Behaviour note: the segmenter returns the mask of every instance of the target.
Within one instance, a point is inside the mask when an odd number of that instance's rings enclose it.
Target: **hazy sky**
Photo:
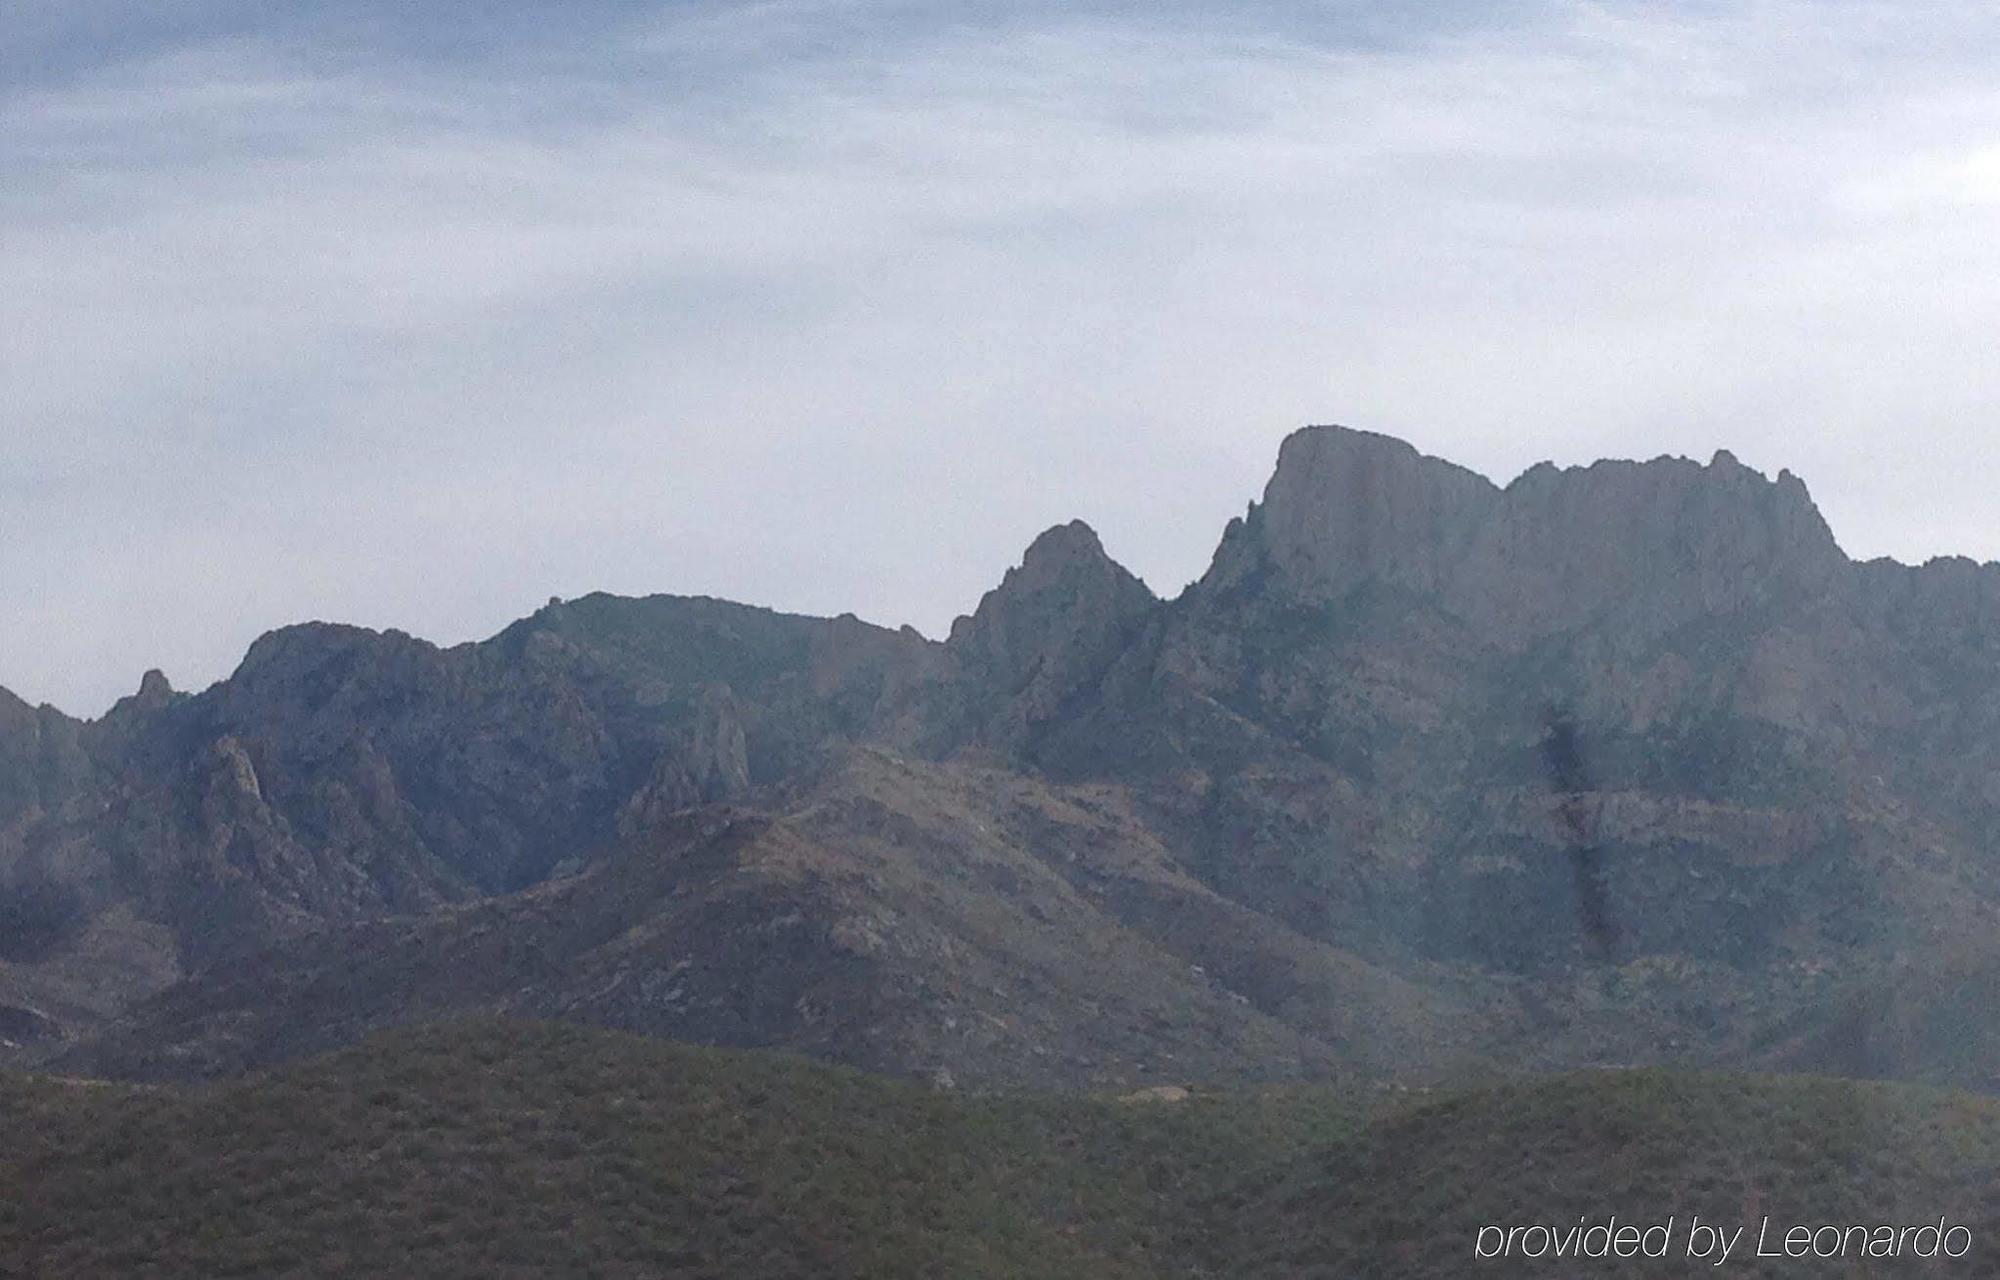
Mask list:
[[[1383,429],[1504,482],[1534,462],[1732,450],[1750,466],[1800,472],[1850,555],[1999,557],[2000,19],[1986,2],[1232,6],[822,3],[318,4],[0,0],[0,686],[94,716],[156,664],[184,688],[223,677],[261,630],[312,617],[400,627],[444,643],[488,634],[557,593],[700,593],[943,632],[1048,524],[1080,516],[1163,595],[1200,573],[1225,521],[1261,490],[1283,434],[1308,421]]]

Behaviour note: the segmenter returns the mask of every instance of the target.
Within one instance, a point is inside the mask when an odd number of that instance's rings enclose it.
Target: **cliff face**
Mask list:
[[[1601,462],[1586,468],[1534,467],[1502,490],[1463,468],[1419,454],[1405,443],[1369,433],[1329,427],[1304,429],[1287,440],[1262,503],[1230,528],[1200,591],[1213,596],[1250,583],[1298,601],[1335,602],[1365,584],[1407,592],[1479,627],[1497,642],[1517,644],[1597,622],[1612,622],[1637,639],[1690,621],[1809,598],[1844,584],[1850,567],[1799,480],[1787,471],[1771,482],[1721,451],[1707,467],[1669,457],[1647,463]]]
[[[330,983],[389,916],[413,922],[399,952],[424,973],[475,952],[493,967],[477,1007],[550,1010],[677,1035],[799,1045],[851,1060],[1023,1080],[1138,1078],[1174,1059],[1284,1074],[1385,1061],[1443,1069],[1486,1053],[1558,1063],[1640,1060],[1872,1062],[1870,1009],[1928,1026],[1914,972],[1939,953],[1983,973],[2000,902],[2000,567],[1941,560],[1919,568],[1847,561],[1795,476],[1767,479],[1730,457],[1534,468],[1503,488],[1388,438],[1329,426],[1292,435],[1262,498],[1226,530],[1208,573],[1174,602],[1157,601],[1080,523],[1050,529],[943,644],[849,619],[801,619],[713,600],[588,598],[552,604],[485,643],[443,650],[403,635],[313,624],[265,636],[230,680],[190,697],[154,677],[103,720],[86,725],[0,697],[0,984],[19,1054],[86,1034],[174,979],[195,975],[119,1029],[119,1062],[175,1042],[177,1018],[222,1027],[272,991],[222,971],[250,947]],[[664,831],[717,807],[775,823],[727,877],[713,867],[671,904],[643,891],[618,910],[616,965],[537,906],[551,892],[583,904]],[[452,983],[415,1001],[373,960],[370,1009],[326,1025],[351,1028],[452,1007]],[[475,903],[494,930],[534,933],[533,948],[465,951],[462,912]],[[678,986],[683,961],[705,974],[700,1018],[632,1000]],[[283,1054],[288,1035],[266,1027],[266,1048],[187,1050],[221,1064]],[[787,1014],[729,1012],[730,992],[789,991]],[[712,899],[710,950],[654,954],[636,938],[701,936]],[[823,944],[836,987],[796,986]],[[1198,978],[1155,989],[1137,975],[1164,963]],[[977,1054],[951,1037],[1012,1027]],[[1328,1009],[1367,1010],[1382,1043]],[[858,1021],[799,1021],[830,1000]]]
[[[947,645],[972,691],[976,708],[975,731],[979,739],[1012,755],[1026,751],[1037,732],[1063,716],[1079,698],[1089,697],[1109,665],[1126,650],[1159,604],[1143,583],[1107,556],[1095,532],[1080,521],[1047,530],[1028,547],[1020,566],[1008,572],[1000,586],[986,595],[973,615],[957,620]]]

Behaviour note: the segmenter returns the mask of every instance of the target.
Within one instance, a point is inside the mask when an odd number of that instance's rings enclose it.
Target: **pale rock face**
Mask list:
[[[1535,468],[1505,489],[1495,520],[1484,530],[1454,585],[1473,605],[1475,615],[1519,636],[1570,628],[1610,614],[1635,633],[1656,633],[1698,617],[1711,617],[1771,604],[1792,604],[1836,587],[1849,567],[1801,483],[1787,473],[1769,482],[1723,451],[1705,468],[1678,458],[1642,463],[1599,463],[1587,468]]]
[[[620,830],[629,838],[656,827],[678,811],[706,804],[721,803],[741,798],[752,788],[747,743],[739,705],[728,685],[712,685],[701,690],[692,722],[676,734],[661,753],[650,779],[626,804],[619,818]]]
[[[262,815],[267,813],[262,786],[253,762],[241,742],[232,737],[223,737],[211,750],[213,769],[204,808],[215,822],[225,822],[242,815]]]
[[[1338,427],[1313,427],[1289,437],[1260,507],[1232,526],[1201,589],[1212,594],[1264,571],[1273,587],[1301,600],[1335,602],[1357,587],[1373,582],[1430,598],[1442,609],[1488,630],[1496,641],[1518,643],[1613,615],[1627,629],[1653,633],[1686,621],[1825,591],[1840,580],[1849,566],[1800,481],[1788,472],[1770,482],[1723,451],[1706,467],[1681,459],[1602,463],[1567,470],[1541,463],[1504,488],[1394,439]]]
[[[1365,580],[1377,579],[1422,592],[1441,590],[1450,582],[1498,499],[1492,484],[1468,470],[1422,455],[1406,443],[1371,433],[1331,427],[1301,430],[1286,440],[1255,525],[1259,546],[1283,586],[1303,597],[1332,599]]]
[[[1068,699],[1089,688],[1136,635],[1158,603],[1143,583],[1107,556],[1094,530],[1080,521],[1047,530],[1028,547],[1020,566],[1009,571],[999,587],[987,594],[974,614],[955,623],[947,646],[999,704],[985,721],[985,734],[1007,749],[1020,749],[1037,727],[1055,719]]]

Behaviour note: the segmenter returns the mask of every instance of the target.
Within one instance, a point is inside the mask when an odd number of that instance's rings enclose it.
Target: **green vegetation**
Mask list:
[[[1685,1228],[1692,1215],[1733,1228],[1747,1223],[1746,1241],[1721,1274],[1732,1276],[1994,1275],[2000,1249],[2000,1102],[1914,1087],[1803,1077],[1746,1077],[1648,1070],[1572,1074],[1459,1094],[1376,1120],[1350,1141],[1334,1143],[1239,1183],[1213,1206],[1241,1274],[1316,1280],[1355,1276],[1448,1277],[1463,1274],[1624,1278],[1716,1274],[1711,1263],[1686,1259]],[[1761,1220],[1790,1224],[1935,1224],[1941,1215],[1970,1229],[1971,1255],[1950,1264],[1913,1259],[1760,1261],[1750,1256]],[[1474,1262],[1473,1243],[1481,1225],[1600,1223],[1610,1215],[1641,1225],[1677,1218],[1674,1252],[1664,1261]]]
[[[0,1082],[0,1276],[517,1276],[822,1278],[1453,1277],[1463,1274],[1565,1274],[1472,1261],[1473,1235],[1483,1223],[1555,1222],[1616,1213],[1629,1222],[1696,1213],[1733,1223],[1765,1213],[1787,1222],[1923,1222],[1943,1214],[1970,1226],[1978,1251],[1950,1274],[1993,1274],[2000,1105],[1958,1094],[1807,1079],[1712,1077],[1652,1071],[1588,1073],[1465,1093],[1356,1095],[1323,1088],[1265,1089],[1161,1102],[935,1091],[775,1054],[694,1049],[566,1026],[481,1022],[402,1031],[285,1071],[206,1086],[156,1089],[15,1077]],[[1923,1274],[1923,1264],[1799,1263],[1788,1273],[1747,1261],[1729,1275]],[[1589,1275],[1696,1274],[1676,1270],[1591,1262]]]
[[[963,1097],[779,1055],[692,1048],[551,1024],[469,1023],[379,1035],[358,1047],[272,1074],[193,1088],[152,1089],[13,1078],[0,1086],[0,1276],[514,1276],[888,1277],[1134,1277],[1181,1273],[1187,1205],[1233,1171],[1346,1127],[1348,1114],[1323,1093],[1279,1089],[1168,1105],[1077,1098]]]

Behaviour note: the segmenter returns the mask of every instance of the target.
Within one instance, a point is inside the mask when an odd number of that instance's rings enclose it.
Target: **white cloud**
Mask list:
[[[0,684],[92,712],[156,661],[185,683],[222,675],[256,630],[302,616],[338,616],[452,640],[491,631],[553,591],[696,591],[942,630],[1048,522],[1084,515],[1118,555],[1167,593],[1200,571],[1223,521],[1259,489],[1283,432],[1312,419],[1377,426],[1504,479],[1536,460],[1734,449],[1751,463],[1806,474],[1850,552],[2000,554],[1983,491],[1999,377],[1982,352],[2000,319],[2000,245],[1990,233],[1992,78],[1964,8],[1748,4],[1689,11],[1568,3],[1531,25],[1364,51],[1236,31],[1080,21],[938,29],[885,42],[847,9],[779,4],[606,35],[596,63],[429,65],[314,60],[239,40],[8,98],[0,156],[28,178],[0,200],[0,286],[13,301],[1,334],[0,569],[19,622],[0,635]]]

